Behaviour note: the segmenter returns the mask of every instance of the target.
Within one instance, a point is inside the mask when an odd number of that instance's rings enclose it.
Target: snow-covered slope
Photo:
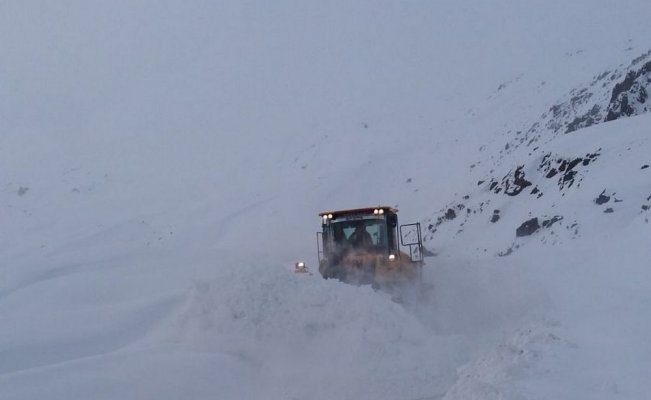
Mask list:
[[[651,274],[647,270],[651,197],[647,99],[651,3],[635,0],[624,7],[613,1],[443,2],[427,4],[386,2],[217,2],[19,2],[0,4],[0,89],[0,399],[164,398],[387,399],[644,398],[650,388],[645,375],[651,366],[650,324],[644,317],[650,303]],[[292,273],[292,263],[300,257],[315,265],[318,210],[379,204],[397,205],[402,221],[421,221],[429,228],[426,246],[438,256],[428,258],[424,278],[435,288],[424,297],[397,304],[385,293]],[[519,225],[536,217],[541,228],[527,236],[516,236]],[[525,181],[532,183],[515,196],[506,196]]]
[[[548,149],[561,154],[587,154],[586,147],[596,146],[600,154],[595,163],[581,169],[572,188],[558,190],[557,181],[541,177],[538,183],[545,195],[539,198],[523,194],[529,200],[509,196],[495,197],[493,192],[483,192],[484,213],[459,213],[466,221],[463,232],[450,234],[465,240],[456,242],[451,239],[440,247],[439,256],[451,258],[462,252],[478,264],[517,265],[545,290],[547,309],[541,314],[538,322],[515,331],[511,337],[485,354],[460,368],[458,381],[447,394],[447,398],[600,398],[644,398],[648,388],[644,374],[651,365],[651,349],[645,337],[651,328],[645,316],[645,309],[649,304],[648,290],[651,280],[646,261],[651,254],[648,211],[651,198],[651,185],[644,162],[650,153],[648,131],[651,119],[646,115],[584,129],[556,141]],[[520,228],[520,221],[538,218],[535,229]],[[525,170],[534,174],[536,169]]]
[[[434,217],[426,220],[429,233],[426,237],[435,246],[444,246],[448,243],[473,243],[475,251],[507,255],[531,240],[528,236],[540,230],[535,239],[552,245],[575,238],[586,230],[617,229],[646,212],[650,195],[648,186],[649,148],[646,116],[632,121],[610,123],[587,129],[581,129],[606,122],[646,113],[649,109],[646,94],[651,87],[651,52],[647,52],[622,69],[601,73],[588,84],[571,90],[570,94],[543,113],[540,119],[519,129],[509,129],[503,137],[503,147],[495,152],[496,146],[484,145],[480,147],[480,158],[469,167],[470,175],[477,178],[475,186],[458,195],[457,199],[444,206]],[[597,217],[595,211],[611,214],[617,210],[623,212],[604,218]]]

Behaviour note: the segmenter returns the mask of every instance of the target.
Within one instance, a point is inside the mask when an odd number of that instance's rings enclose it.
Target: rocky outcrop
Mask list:
[[[651,89],[651,50],[633,60],[629,65],[605,71],[594,77],[590,82],[570,91],[564,98],[560,100],[541,115],[540,119],[530,125],[515,130],[515,137],[504,145],[503,153],[507,154],[522,146],[526,146],[535,148],[541,144],[548,143],[557,135],[570,133],[583,128],[620,118],[636,115],[651,111],[649,96]]]
[[[624,80],[614,86],[609,104],[605,121],[610,121],[629,116],[641,114],[647,112],[651,109],[648,102],[649,95],[648,93],[651,88],[651,60],[637,70],[633,70],[628,72]]]
[[[584,203],[573,204],[572,207],[593,203],[600,207],[606,218],[612,219],[611,213],[619,214],[619,210],[629,204],[618,198],[613,190],[581,194],[583,180],[596,171],[612,170],[611,166],[603,165],[613,157],[612,148],[591,147],[589,138],[579,154],[558,150],[558,146],[548,146],[551,142],[577,130],[614,119],[640,114],[651,110],[648,94],[651,89],[651,50],[631,62],[627,67],[623,65],[603,72],[584,85],[578,87],[552,106],[526,129],[511,129],[505,134],[508,138],[506,143],[494,147],[497,154],[490,155],[490,159],[478,160],[470,165],[470,170],[475,174],[480,164],[486,167],[482,174],[473,177],[473,188],[469,193],[458,196],[425,221],[427,228],[424,234],[424,241],[436,240],[435,235],[448,240],[468,234],[515,230],[516,239],[506,250],[499,251],[488,236],[485,245],[475,251],[487,252],[489,248],[502,256],[510,254],[531,241],[553,244],[581,237],[580,229],[585,221],[579,219],[565,220],[559,213],[566,215],[565,199],[583,199]],[[635,167],[638,174],[648,174],[650,164],[648,158],[638,158]],[[647,213],[651,210],[651,201],[647,200],[635,206],[648,223]],[[609,180],[606,187],[618,187],[616,181]],[[630,151],[634,144],[630,143],[619,152]],[[487,145],[481,145],[479,151],[486,151]],[[626,175],[634,172],[621,170]],[[594,162],[601,165],[593,167]]]
[[[538,218],[533,218],[526,221],[519,226],[516,230],[516,236],[519,237],[527,236],[531,235],[541,228],[539,223]]]

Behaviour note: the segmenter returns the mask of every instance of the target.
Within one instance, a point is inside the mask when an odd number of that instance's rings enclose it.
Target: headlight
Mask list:
[[[378,215],[380,210],[376,209],[374,209],[373,213],[374,215]]]
[[[394,261],[396,258],[397,257],[393,254],[390,254],[388,257],[389,261]]]
[[[378,212],[380,215],[384,214],[384,210],[383,209],[379,209]]]
[[[304,262],[300,261],[295,264],[295,273],[307,273],[308,271],[306,266]]]

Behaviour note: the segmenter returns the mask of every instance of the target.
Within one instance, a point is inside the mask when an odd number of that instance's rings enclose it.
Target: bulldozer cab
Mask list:
[[[333,222],[328,228],[327,224],[325,229],[328,235],[328,231],[332,231],[332,239],[335,246],[349,245],[354,248],[378,251],[387,250],[390,248],[386,222],[381,219],[360,219],[356,220],[346,220]]]
[[[390,207],[377,207],[324,212],[319,214],[322,221],[322,231],[317,233],[319,269],[324,278],[336,278],[346,281],[351,281],[350,277],[354,275],[361,276],[363,281],[375,282],[377,273],[382,270],[402,271],[422,266],[422,241],[419,223],[399,226],[397,214],[398,210]]]

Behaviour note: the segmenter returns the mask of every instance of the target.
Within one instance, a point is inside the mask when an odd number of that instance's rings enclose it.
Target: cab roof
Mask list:
[[[384,210],[384,213],[397,213],[398,209],[392,207],[386,206],[376,206],[372,207],[349,209],[339,210],[327,211],[319,213],[319,216],[322,217],[329,214],[341,216],[342,215],[353,215],[374,214],[374,210],[378,210],[380,209]]]

